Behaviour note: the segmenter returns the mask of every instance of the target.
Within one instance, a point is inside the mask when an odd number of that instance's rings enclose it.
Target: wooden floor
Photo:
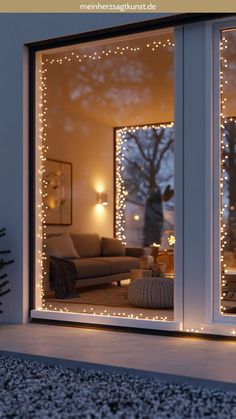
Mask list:
[[[168,320],[172,321],[174,318],[174,310],[155,310],[140,308],[132,307],[134,308],[122,307],[116,307],[104,305],[86,304],[65,303],[57,301],[53,302],[51,298],[49,302],[46,299],[45,306],[48,310],[53,310],[57,309],[58,311],[62,310],[66,312],[79,313],[93,313],[106,315],[110,315],[124,317],[135,317],[137,316],[147,320],[150,319],[163,320]]]
[[[109,284],[92,287],[83,288],[78,291],[78,298],[73,298],[65,300],[59,300],[54,298],[51,292],[46,299],[45,307],[47,310],[62,311],[73,313],[94,313],[98,314],[133,318],[137,317],[144,319],[173,321],[174,317],[174,309],[156,309],[138,308],[130,304],[128,300],[128,287],[131,281],[129,280],[123,280],[120,287],[115,284]]]

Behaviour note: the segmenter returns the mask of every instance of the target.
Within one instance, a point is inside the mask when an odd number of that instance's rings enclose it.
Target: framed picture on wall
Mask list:
[[[46,159],[44,168],[43,185],[44,190],[43,193],[44,197],[43,199],[45,214],[46,225],[72,225],[72,164],[68,162],[60,161],[58,160]]]

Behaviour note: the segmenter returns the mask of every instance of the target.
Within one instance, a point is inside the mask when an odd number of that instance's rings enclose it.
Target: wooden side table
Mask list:
[[[174,275],[174,254],[173,250],[167,250],[165,251],[160,251],[157,257],[156,263],[159,264],[165,264],[165,274],[170,275]]]

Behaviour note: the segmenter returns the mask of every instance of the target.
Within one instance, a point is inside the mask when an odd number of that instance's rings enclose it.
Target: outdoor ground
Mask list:
[[[39,418],[43,419],[52,418],[81,418],[88,419],[92,418],[125,419],[144,418],[148,419],[175,418],[194,418],[198,419],[204,417],[226,419],[236,417],[236,393],[191,386],[184,384],[174,384],[161,381],[156,378],[141,377],[132,375],[93,370],[67,368],[62,366],[48,365],[35,361],[31,362],[9,357],[1,357],[0,358],[0,418],[18,418],[22,419]]]

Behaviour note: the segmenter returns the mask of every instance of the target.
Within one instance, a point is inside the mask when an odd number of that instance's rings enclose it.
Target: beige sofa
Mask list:
[[[46,252],[50,261],[50,257],[57,257],[72,262],[75,268],[76,274],[76,288],[78,288],[118,281],[118,284],[121,280],[129,278],[129,270],[139,268],[139,259],[143,254],[143,248],[127,248],[123,246],[120,240],[111,238],[104,237],[100,238],[98,234],[75,234],[63,233],[65,234],[48,237],[46,245]]]

